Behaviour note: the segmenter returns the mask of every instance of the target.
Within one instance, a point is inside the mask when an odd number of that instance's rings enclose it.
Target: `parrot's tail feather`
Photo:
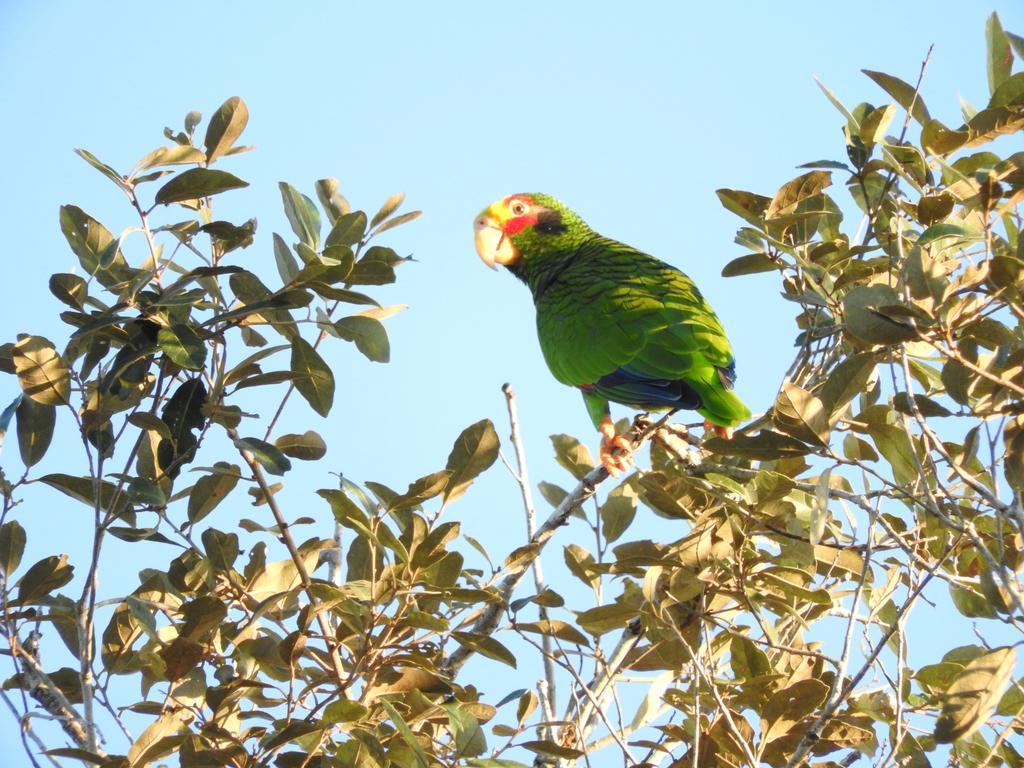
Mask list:
[[[717,389],[709,389],[702,393],[704,402],[698,412],[714,423],[726,427],[731,427],[750,418],[752,413],[733,390]]]

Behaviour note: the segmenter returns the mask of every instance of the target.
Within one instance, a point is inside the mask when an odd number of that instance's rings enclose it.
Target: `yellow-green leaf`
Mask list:
[[[70,387],[69,370],[50,341],[40,336],[23,336],[13,347],[12,358],[21,386],[25,394],[37,402],[46,405],[63,405],[69,403]]]
[[[206,158],[208,163],[212,163],[230,150],[245,128],[249,117],[248,109],[244,101],[238,95],[230,98],[221,105],[211,118],[206,131],[204,144],[206,149]]]
[[[333,373],[322,358],[310,344],[300,337],[296,337],[292,343],[291,370],[297,377],[294,383],[298,391],[319,415],[326,417],[330,411],[333,404],[335,385]]]
[[[446,503],[461,497],[475,478],[492,465],[497,458],[499,449],[499,440],[492,422],[488,419],[484,419],[464,429],[456,440],[449,455],[446,467],[450,474],[448,482],[444,490],[444,499]]]
[[[982,655],[967,664],[949,688],[940,714],[936,721],[934,736],[938,743],[948,743],[968,737],[986,722],[992,715],[1011,678],[1015,661],[1014,647],[1002,647]]]

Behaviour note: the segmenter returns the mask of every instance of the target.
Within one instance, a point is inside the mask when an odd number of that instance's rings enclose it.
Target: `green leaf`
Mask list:
[[[484,656],[501,662],[513,668],[517,667],[516,657],[502,644],[491,636],[454,631],[451,635],[458,643]]]
[[[612,543],[621,536],[633,521],[636,513],[638,502],[638,493],[633,480],[626,480],[611,491],[599,509],[601,520],[601,531],[607,542]]]
[[[455,742],[455,751],[451,758],[457,761],[462,759],[479,755],[485,752],[487,747],[486,738],[477,718],[460,708],[458,704],[452,703],[443,705],[449,716],[449,726]]]
[[[944,238],[955,238],[956,240],[971,241],[979,239],[979,234],[961,225],[950,223],[937,223],[929,227],[918,236],[917,243],[918,246],[923,246]]]
[[[239,248],[246,248],[253,243],[257,224],[256,219],[250,219],[241,225],[236,225],[230,222],[221,220],[211,222],[200,227],[199,231],[209,235],[212,239],[221,256]]]
[[[326,445],[318,433],[312,430],[308,430],[302,434],[286,434],[277,438],[274,443],[284,453],[293,458],[312,461],[318,460],[326,454]]]
[[[388,506],[389,511],[417,506],[428,500],[441,494],[447,485],[450,475],[449,470],[442,470],[423,477],[411,483],[406,492],[391,500]]]
[[[936,720],[934,736],[938,743],[948,743],[966,738],[987,722],[994,713],[999,700],[1010,682],[1015,662],[1015,652],[1013,647],[1003,647],[984,654],[967,664],[947,692],[940,715]]]
[[[126,183],[121,175],[111,167],[97,159],[93,154],[81,148],[74,149],[76,154],[83,158],[89,164],[113,182],[120,188],[125,191],[130,191],[131,187]]]
[[[325,707],[323,714],[323,725],[334,725],[338,723],[359,721],[367,715],[369,711],[367,707],[355,701],[342,699],[333,701]]]
[[[985,32],[987,55],[987,74],[990,94],[994,94],[1003,83],[1010,76],[1013,60],[1013,54],[997,13],[993,12],[986,21]]]
[[[597,585],[598,579],[594,571],[596,564],[595,557],[577,544],[568,544],[563,551],[564,561],[570,572],[585,584],[592,587]]]
[[[780,269],[781,263],[765,254],[759,253],[752,253],[732,260],[723,267],[720,274],[724,277],[731,277],[772,271]]]
[[[989,103],[989,107],[1018,107],[1024,104],[1024,72],[1019,72],[1007,78],[997,89],[993,94]]]
[[[464,429],[456,440],[448,457],[446,468],[450,474],[444,493],[444,502],[448,503],[461,497],[474,479],[494,463],[499,453],[499,440],[492,422],[488,419],[484,419]]]
[[[745,637],[733,636],[730,641],[730,662],[733,673],[738,679],[750,679],[769,674],[771,670],[771,665],[766,654],[749,639]]]
[[[27,540],[24,528],[15,519],[0,525],[0,571],[8,581],[21,562]]]
[[[230,98],[221,105],[211,118],[206,131],[204,143],[207,162],[212,163],[230,150],[246,127],[249,115],[246,103],[239,97],[235,96]]]
[[[211,513],[236,486],[240,478],[240,468],[236,465],[225,462],[218,462],[213,466],[218,471],[202,476],[196,482],[189,495],[187,510],[189,522],[193,525]]]
[[[901,106],[910,113],[913,118],[922,126],[931,120],[930,116],[920,93],[915,93],[914,87],[897,77],[882,72],[865,69],[861,71],[874,81],[894,99]]]
[[[192,712],[184,708],[171,708],[166,710],[138,736],[128,751],[126,768],[140,768],[175,752],[180,741],[170,737],[184,732],[194,716]]]
[[[29,397],[22,397],[17,407],[17,432],[20,454],[26,467],[31,467],[43,458],[52,440],[56,418],[56,408],[51,405],[41,404]]]
[[[786,380],[783,384],[775,403],[773,415],[773,420],[782,431],[806,442],[827,445],[831,429],[829,417],[824,404],[819,398]]]
[[[761,713],[764,721],[770,723],[763,736],[764,740],[769,742],[786,734],[798,723],[822,704],[828,696],[828,686],[820,680],[811,678],[798,681],[772,694],[764,706]]]
[[[278,447],[257,438],[238,438],[233,441],[235,446],[250,453],[256,461],[260,464],[271,474],[280,476],[291,469],[291,462]]]
[[[585,754],[581,751],[573,748],[567,747],[555,742],[548,740],[533,740],[519,743],[516,745],[537,754],[569,760],[575,760]]]
[[[128,269],[122,254],[115,250],[113,261],[108,263],[106,268],[101,268],[101,258],[109,260],[108,249],[116,239],[109,230],[98,221],[76,206],[66,204],[60,208],[60,224],[62,232],[87,275],[95,275],[104,286],[111,287],[123,280],[130,278],[134,271]]]
[[[339,218],[350,212],[350,206],[346,198],[340,193],[337,179],[328,177],[317,181],[315,186],[317,194],[322,206],[327,213],[329,220],[333,226]]]
[[[1024,490],[1024,416],[1018,416],[1007,421],[1003,435],[1005,451],[1004,462],[1005,466],[1004,470],[1007,483],[1019,493]]]
[[[335,222],[325,241],[325,246],[340,245],[350,246],[359,242],[366,233],[367,217],[362,211],[355,211],[340,216]]]
[[[204,342],[189,325],[182,324],[175,324],[169,327],[161,327],[158,333],[158,344],[164,353],[175,363],[183,368],[191,370],[202,370],[205,363],[207,350]]]
[[[393,249],[381,246],[371,246],[353,267],[351,273],[347,276],[346,281],[351,284],[366,285],[384,285],[393,283],[395,279],[394,267],[410,259],[398,256]]]
[[[160,486],[146,479],[137,477],[132,479],[126,487],[125,492],[128,498],[132,503],[157,508],[165,506],[168,498]]]
[[[286,182],[278,182],[286,215],[293,231],[301,242],[314,250],[319,250],[321,222],[319,213],[313,201]]]
[[[550,437],[554,447],[556,461],[580,480],[594,468],[595,464],[589,449],[572,436],[563,434],[557,434]]]
[[[370,222],[371,229],[392,215],[401,205],[404,201],[405,197],[405,193],[396,193],[388,198],[373,217]]]
[[[203,380],[198,376],[182,383],[171,397],[167,400],[160,418],[167,424],[171,437],[163,440],[158,445],[157,456],[161,467],[167,468],[168,473],[173,477],[177,475],[182,467],[193,459],[198,442],[198,437],[192,433],[202,429],[206,423],[206,417],[203,412],[208,394]]]
[[[997,608],[994,602],[980,592],[968,586],[960,586],[951,584],[949,588],[950,598],[953,605],[960,614],[969,618],[995,618],[997,614]]]
[[[860,138],[867,145],[877,144],[884,141],[886,132],[896,112],[896,105],[889,104],[872,111],[861,122]]]
[[[931,152],[940,155],[948,155],[966,144],[970,137],[970,133],[966,130],[952,130],[936,119],[931,119],[922,129],[920,142],[922,147]]]
[[[61,473],[52,473],[39,478],[38,481],[50,486],[91,507],[96,507],[95,485],[93,478],[73,476]],[[100,509],[107,512],[114,512],[111,507],[116,491],[116,486],[102,479],[99,483],[100,497]],[[124,498],[118,500],[117,509],[118,514],[124,510]]]
[[[916,338],[918,334],[914,324],[907,318],[899,318],[879,308],[901,305],[901,301],[894,289],[886,285],[854,286],[843,298],[844,320],[845,328],[849,334],[866,343],[887,345],[896,344]]]
[[[827,171],[815,170],[791,180],[782,186],[771,200],[765,212],[765,218],[770,219],[787,212],[801,201],[818,194],[824,189],[831,185],[831,173]]]
[[[871,352],[859,352],[848,357],[832,370],[818,394],[831,419],[835,418],[844,407],[860,393],[866,391],[874,378],[877,365],[875,354]]]
[[[373,298],[363,293],[343,288],[339,288],[319,282],[310,282],[309,287],[322,297],[356,305],[380,307],[380,304]]]
[[[69,403],[70,389],[70,377],[69,370],[50,341],[42,336],[22,336],[12,349],[12,359],[22,389],[27,396],[43,405],[63,405]]]
[[[572,644],[590,647],[590,643],[586,636],[573,626],[564,621],[558,620],[543,620],[536,622],[517,622],[514,627],[521,631],[551,636]]]
[[[213,596],[204,596],[188,606],[192,610],[186,611],[184,605],[182,611],[189,619],[180,630],[181,634],[197,641],[207,632],[220,623],[226,613],[226,606]],[[229,571],[240,553],[238,536],[233,533],[226,533],[210,528],[202,532],[201,538],[206,555],[216,570]]]
[[[905,392],[896,392],[893,397],[893,404],[896,410],[907,415],[913,415],[915,405],[919,413],[925,417],[944,417],[951,416],[952,412],[936,401],[923,395],[909,395]]]
[[[281,236],[273,232],[273,246],[276,265],[283,284],[287,285],[293,281],[299,272],[299,267],[297,262],[290,249]]]
[[[820,475],[816,483],[814,500],[810,508],[808,520],[808,540],[812,547],[817,546],[822,539],[829,519],[828,508],[830,486],[831,466]]]
[[[198,164],[206,161],[206,154],[190,145],[177,145],[171,147],[163,146],[151,151],[138,162],[133,171],[133,177],[152,167],[182,164]],[[143,181],[141,177],[135,179],[136,183]]]
[[[155,203],[164,205],[198,199],[249,186],[247,182],[225,171],[202,168],[193,168],[180,173],[158,190],[155,197]]]
[[[373,362],[388,363],[390,356],[389,342],[386,331],[382,323],[375,319],[366,316],[354,315],[340,319],[333,325],[339,337],[355,343],[358,350]]]
[[[64,273],[57,273],[52,275],[49,281],[49,288],[52,294],[59,300],[75,309],[82,309],[84,300],[88,295],[88,289],[86,281],[79,275]]]
[[[856,125],[859,129],[859,124],[850,112],[826,85],[815,76],[815,81],[819,88],[824,93],[826,97],[840,112],[847,120],[850,123]]]
[[[566,490],[555,484],[542,481],[537,484],[538,489],[545,500],[553,507],[558,507],[569,494]]]
[[[96,754],[84,749],[74,748],[56,748],[47,750],[42,753],[55,757],[64,757],[79,760],[85,763],[92,763],[97,765],[101,765],[107,762],[107,756]]]
[[[798,165],[797,168],[832,170],[842,170],[853,174],[853,170],[846,163],[830,160],[820,160]]]
[[[736,434],[729,440],[717,437],[705,440],[702,447],[716,454],[760,460],[768,460],[805,455],[811,450],[802,442],[792,437],[769,430],[761,430],[756,435]]]
[[[380,698],[379,703],[385,710],[398,731],[402,738],[410,748],[415,756],[421,768],[429,768],[430,765],[423,747],[410,728],[394,706],[386,698]]]
[[[868,424],[867,430],[878,450],[891,466],[896,483],[900,485],[908,485],[914,483],[918,476],[916,464],[913,457],[913,448],[907,433],[900,426],[873,421]]]
[[[291,371],[299,377],[294,380],[295,387],[317,414],[326,417],[330,411],[333,404],[335,385],[333,373],[322,358],[310,344],[299,336],[292,342]]]
[[[585,610],[577,615],[577,623],[585,630],[596,637],[613,630],[623,628],[638,615],[638,609],[616,602]]]
[[[34,602],[49,595],[54,591],[70,582],[73,577],[74,567],[68,564],[66,555],[46,557],[32,565],[18,581],[18,601],[23,604]]]
[[[386,221],[375,230],[374,235],[379,234],[410,222],[417,219],[422,215],[422,211],[417,210],[405,213],[390,219]]]
[[[771,202],[770,198],[744,191],[722,188],[715,191],[722,205],[726,209],[758,227],[763,226],[765,212]]]

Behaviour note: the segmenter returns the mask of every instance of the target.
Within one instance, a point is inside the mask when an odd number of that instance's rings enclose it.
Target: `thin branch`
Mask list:
[[[21,664],[21,673],[25,684],[33,697],[45,710],[59,721],[63,729],[79,747],[105,757],[105,753],[94,743],[95,736],[94,725],[85,721],[79,714],[61,690],[44,671],[31,647],[27,647],[13,636],[8,638],[13,654]]]
[[[811,749],[820,738],[821,730],[835,714],[838,709],[850,696],[872,666],[892,636],[900,628],[903,617],[907,614],[930,581],[949,555],[950,549],[929,568],[925,576],[913,591],[909,593],[904,603],[898,609],[888,629],[866,657],[860,670],[843,685],[838,695],[833,696],[831,701],[823,707],[822,711],[800,741],[787,764],[786,768],[798,768],[803,765]],[[840,678],[837,674],[837,685]]]
[[[526,519],[528,537],[532,540],[536,527],[536,512],[528,472],[524,445],[520,433],[515,391],[510,383],[505,383],[502,388],[506,401],[510,425],[510,436],[515,452],[517,470],[514,475],[521,491]],[[553,711],[557,704],[556,679],[551,635],[544,634],[541,638],[544,651],[542,655],[544,664],[545,686],[544,690],[549,709]],[[535,587],[539,595],[545,588],[541,558],[538,554],[532,565]],[[541,605],[538,612],[541,621],[548,621],[549,617],[546,607]]]
[[[469,631],[474,634],[491,635],[498,627],[503,610],[507,607],[511,596],[528,569],[541,552],[558,528],[566,524],[570,516],[582,503],[595,494],[597,489],[609,476],[608,470],[599,465],[584,476],[573,490],[556,508],[530,539],[529,543],[534,548],[515,563],[501,582],[498,589],[500,600],[488,604],[483,608]],[[651,424],[639,416],[635,421],[629,435],[634,451],[645,443],[675,412],[671,411],[656,423]],[[452,674],[462,667],[475,652],[467,646],[460,646],[443,662],[443,667]]]
[[[290,533],[289,525],[266,479],[261,466],[249,450],[239,449],[241,455],[250,468],[257,483],[274,517],[280,532],[280,538],[284,542],[299,575],[303,588],[313,608],[326,645],[338,686],[340,691],[345,679],[345,674],[334,634],[313,590],[311,580],[302,557]],[[228,436],[235,442],[240,438],[236,429],[228,429]]]

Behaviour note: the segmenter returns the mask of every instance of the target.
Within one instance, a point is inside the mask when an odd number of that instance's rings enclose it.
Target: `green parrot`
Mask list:
[[[596,233],[575,213],[551,196],[531,193],[506,196],[478,214],[474,224],[476,249],[481,259],[492,268],[503,265],[530,288],[534,300],[539,341],[547,365],[558,382],[580,389],[590,416],[602,436],[600,460],[613,475],[631,465],[631,442],[617,433],[610,415],[609,400],[646,411],[683,408],[696,410],[706,418],[705,428],[729,439],[733,426],[750,417],[750,411],[733,391],[735,359],[720,322],[691,279],[681,271],[634,248]]]

